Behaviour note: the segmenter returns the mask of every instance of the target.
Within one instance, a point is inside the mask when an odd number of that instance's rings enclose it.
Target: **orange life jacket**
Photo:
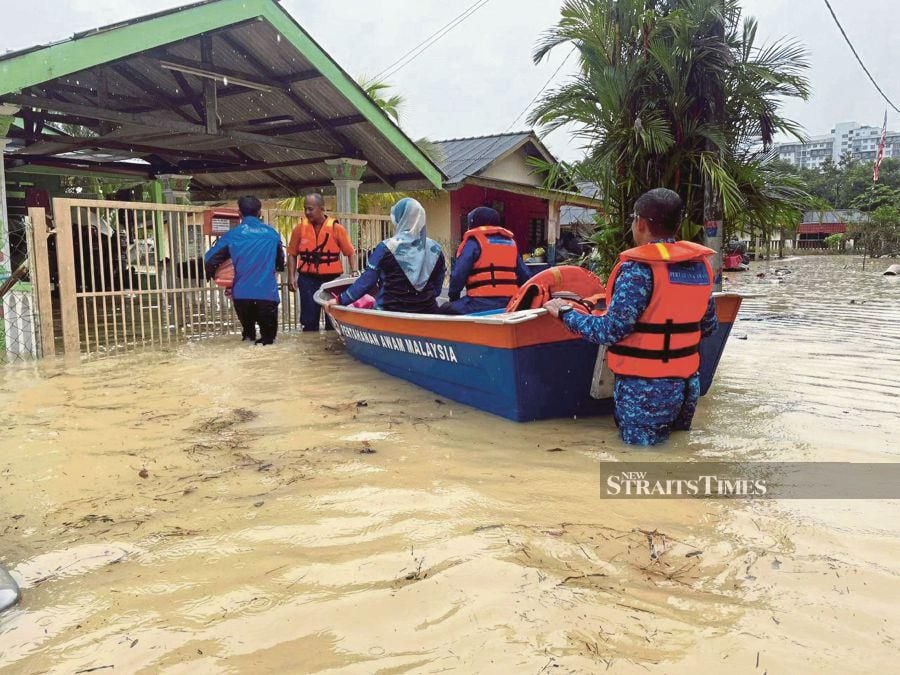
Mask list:
[[[708,257],[715,253],[710,249],[690,242],[681,241],[674,243],[653,243],[633,248],[621,254],[607,284],[607,305],[611,300],[616,279],[624,262],[633,261],[649,264],[653,274],[653,291],[648,306],[636,323],[634,332],[608,349],[608,366],[615,374],[650,378],[676,377],[688,378],[698,371],[700,366],[699,347],[701,339],[700,323],[706,312],[713,287],[713,272]]]
[[[467,295],[471,297],[509,297],[515,294],[518,287],[516,274],[518,258],[518,253],[513,233],[498,226],[482,226],[467,230],[457,251],[457,257],[461,256],[464,248],[469,239],[475,239],[480,247],[480,254],[471,271],[466,283]],[[508,243],[491,242],[488,237],[498,236],[508,239]]]
[[[297,252],[298,272],[303,274],[326,275],[341,274],[344,270],[340,259],[341,250],[334,231],[335,219],[329,216],[320,228],[317,236],[313,225],[304,218],[300,223],[302,229],[299,247]]]
[[[601,298],[605,295],[605,288],[601,280],[585,268],[574,266],[560,266],[547,269],[537,274],[524,284],[510,301],[506,308],[506,312],[540,308],[553,297],[564,297],[586,305],[592,309],[594,300]]]

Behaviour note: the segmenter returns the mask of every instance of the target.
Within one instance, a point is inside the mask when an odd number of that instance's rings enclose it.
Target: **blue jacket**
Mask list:
[[[220,265],[230,258],[234,266],[235,274],[232,296],[237,300],[249,300],[280,301],[275,273],[285,269],[285,257],[281,239],[278,233],[271,227],[255,217],[248,216],[243,218],[241,224],[219,238],[214,245],[205,255],[205,270],[208,278],[212,278]]]
[[[474,266],[481,254],[481,248],[476,240],[470,239],[464,247],[453,268],[450,279],[448,297],[452,302],[459,299]],[[530,279],[531,275],[529,269],[522,259],[518,256],[516,273],[518,286],[522,285]],[[499,241],[510,242],[507,237],[496,237]],[[506,303],[502,303],[504,307]]]
[[[439,256],[427,283],[421,291],[416,291],[386,245],[382,241],[373,251],[369,257],[366,269],[351,287],[341,294],[339,301],[341,305],[349,305],[377,288],[376,301],[376,308],[388,311],[415,313],[432,313],[437,311],[436,298],[440,295],[446,271],[446,265],[443,254]]]

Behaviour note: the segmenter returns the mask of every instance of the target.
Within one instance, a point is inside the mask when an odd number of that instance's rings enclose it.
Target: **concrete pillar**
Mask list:
[[[358,189],[361,184],[367,165],[365,160],[346,158],[324,160],[336,190],[338,213],[358,213],[359,209],[358,200]],[[343,223],[348,226],[353,245],[358,248],[359,240],[359,227],[358,222]]]
[[[156,177],[162,188],[163,197],[164,203],[171,204],[190,204],[189,187],[193,176],[189,175],[173,174],[161,174]]]

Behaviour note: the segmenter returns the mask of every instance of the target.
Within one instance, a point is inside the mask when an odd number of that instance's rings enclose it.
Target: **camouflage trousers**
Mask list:
[[[700,395],[700,384],[699,373],[689,378],[644,378],[621,376],[616,377],[614,391],[615,419],[623,441],[629,445],[651,446],[665,442],[672,431],[689,430]]]

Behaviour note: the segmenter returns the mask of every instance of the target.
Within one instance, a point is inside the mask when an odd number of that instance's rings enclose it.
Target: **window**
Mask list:
[[[529,221],[529,246],[532,251],[543,243],[545,236],[544,237],[545,227],[545,218],[531,218]]]

